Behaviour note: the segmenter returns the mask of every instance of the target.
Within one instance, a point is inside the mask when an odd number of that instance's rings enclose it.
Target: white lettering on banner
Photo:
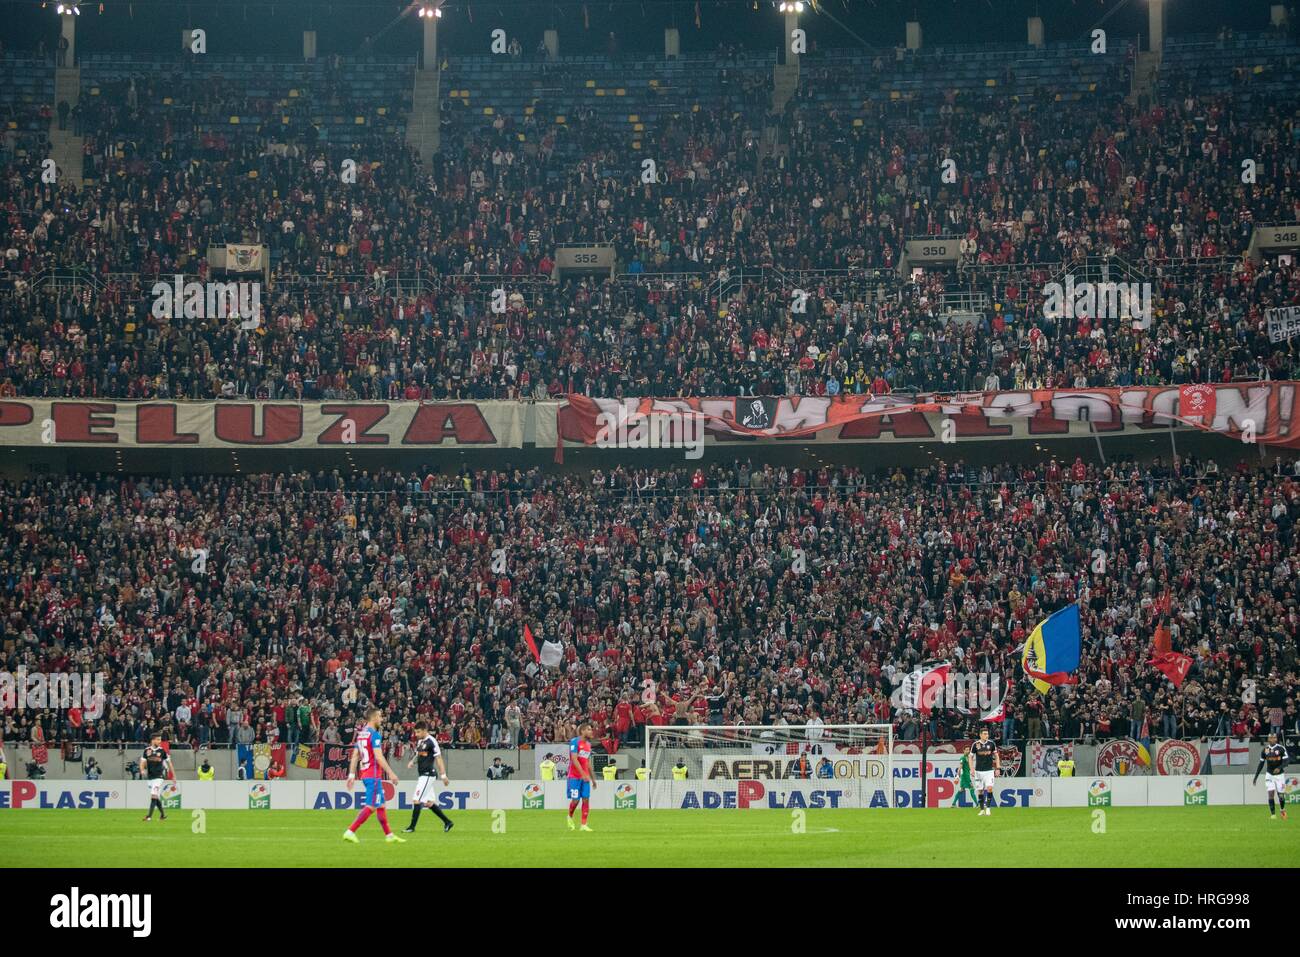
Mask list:
[[[1266,311],[1267,329],[1270,342],[1277,343],[1288,341],[1300,333],[1300,306],[1288,306],[1284,307],[1271,308]]]
[[[1300,410],[1297,406],[1297,381],[1211,385],[1203,405],[1216,411],[1213,416],[1180,413],[1181,387],[1141,387],[999,393],[924,394],[912,396],[761,397],[660,399],[656,398],[602,399],[570,394],[557,419],[558,438],[567,443],[593,445],[599,440],[602,412],[617,418],[667,413],[703,415],[706,441],[714,443],[760,438],[828,442],[939,442],[943,421],[952,420],[957,440],[1019,439],[1082,436],[1103,428],[1109,434],[1140,434],[1146,430],[1175,425],[1237,436],[1251,427],[1262,444],[1300,448]],[[548,436],[540,418],[537,431],[539,445]]]

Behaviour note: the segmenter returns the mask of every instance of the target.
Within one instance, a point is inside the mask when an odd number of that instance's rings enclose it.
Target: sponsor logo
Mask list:
[[[160,799],[162,806],[164,810],[170,810],[181,809],[182,805],[181,791],[177,782],[167,782],[161,790]]]
[[[1187,782],[1184,788],[1184,806],[1197,806],[1208,805],[1208,790],[1205,780],[1198,778],[1193,778]]]
[[[637,792],[635,786],[630,783],[625,782],[620,784],[615,788],[614,795],[614,809],[636,809],[637,805]]]
[[[107,790],[81,789],[41,786],[33,781],[11,781],[6,789],[0,781],[0,809],[22,809],[26,808],[49,809],[106,809],[109,801],[118,799],[120,792]]]
[[[545,793],[542,785],[534,782],[524,786],[522,794],[522,810],[535,809],[539,810],[544,809],[545,803]]]
[[[958,794],[958,781],[947,778],[927,779],[924,800],[920,790],[895,790],[895,807],[921,807],[934,808],[951,806],[955,799],[957,806],[971,808],[975,806],[969,791]],[[1034,806],[1041,803],[1044,793],[1042,788],[1022,787],[1005,787],[993,791],[995,806],[1009,808]]]
[[[50,927],[58,929],[88,929],[129,928],[136,939],[150,937],[152,898],[150,894],[83,894],[74,885],[68,894],[56,894],[51,899]]]
[[[895,767],[895,777],[904,776],[919,776],[919,760],[921,749],[920,745],[914,742],[898,742],[894,744]],[[966,753],[973,741],[972,739],[960,739],[949,742],[940,743],[928,748],[927,755],[931,761],[948,761],[954,769],[958,764],[961,755]],[[1018,775],[1023,762],[1023,754],[1017,746],[999,746],[998,752],[1001,760],[1001,776],[1013,777]],[[939,771],[927,769],[927,777]]]
[[[1136,742],[1129,739],[1118,739],[1106,743],[1097,751],[1097,774],[1102,775],[1111,775],[1122,776],[1139,775],[1147,773],[1146,769],[1141,760],[1139,748]]]
[[[1201,763],[1200,755],[1195,746],[1187,742],[1175,740],[1161,742],[1156,751],[1154,761],[1157,772],[1162,775],[1185,776],[1195,775],[1199,772]]]
[[[1289,804],[1300,804],[1300,776],[1292,775],[1284,778],[1285,792],[1285,801]]]
[[[1112,807],[1112,791],[1110,782],[1105,778],[1093,779],[1088,791],[1088,807]]]
[[[258,783],[251,786],[249,790],[248,801],[248,809],[271,809],[271,791],[268,785],[263,783]]]
[[[805,765],[797,758],[770,758],[758,757],[735,759],[717,757],[705,760],[705,779],[742,780],[752,779],[773,780],[789,779],[860,778],[883,780],[885,776],[885,760],[881,757],[853,756],[820,757],[809,754]]]
[[[735,788],[717,790],[692,788],[685,791],[680,807],[684,809],[746,809],[763,807],[776,809],[791,808],[838,808],[844,800],[845,792],[839,789],[817,789],[805,791],[767,786],[761,781],[739,781]]]
[[[350,791],[340,789],[335,791],[322,790],[317,793],[311,804],[312,810],[359,810],[364,796],[364,790]],[[437,798],[437,805],[444,810],[467,810],[470,801],[477,801],[480,797],[480,791],[442,791]],[[405,791],[397,792],[389,782],[384,782],[385,803],[396,800],[396,810],[410,810],[414,806],[409,800],[409,793]]]
[[[760,781],[739,781],[735,787],[718,789],[690,788],[683,793],[679,807],[685,809],[807,809],[858,806],[849,792],[841,789],[803,789],[787,788]],[[893,805],[897,807],[948,807],[957,797],[957,781],[941,778],[927,781],[926,790],[893,788]],[[1043,800],[1042,788],[1006,787],[993,792],[998,807],[1031,807]],[[881,786],[862,793],[863,807],[889,807],[888,792]],[[964,807],[973,807],[969,794],[959,797],[958,804]]]

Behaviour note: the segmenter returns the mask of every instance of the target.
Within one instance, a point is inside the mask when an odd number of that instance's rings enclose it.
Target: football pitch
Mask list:
[[[22,810],[0,814],[0,867],[244,867],[969,867],[1012,866],[1097,867],[1294,867],[1300,864],[1300,815],[1294,807],[1289,820],[1270,820],[1264,807],[1227,807],[1000,809],[983,819],[972,810],[808,810],[803,820],[781,811],[608,811],[591,814],[592,833],[569,832],[562,811],[451,811],[455,830],[444,834],[437,818],[427,812],[405,844],[386,844],[375,819],[361,827],[359,846],[343,842],[340,835],[353,818],[351,811],[173,811],[166,821],[143,822],[139,811]],[[408,811],[389,815],[396,831],[408,825]]]

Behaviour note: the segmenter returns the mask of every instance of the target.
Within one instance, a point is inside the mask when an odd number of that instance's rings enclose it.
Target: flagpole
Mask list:
[[[925,715],[922,713],[922,745],[920,783],[921,785],[921,803],[920,805],[923,809],[929,805],[926,799],[926,775],[928,759],[928,723],[925,719]]]

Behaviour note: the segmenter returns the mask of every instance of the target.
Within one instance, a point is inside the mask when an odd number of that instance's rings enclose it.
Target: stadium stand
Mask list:
[[[433,473],[288,474],[171,480],[68,476],[0,486],[0,600],[9,665],[42,672],[105,671],[113,677],[107,714],[96,724],[68,712],[6,713],[5,738],[24,741],[39,723],[46,741],[137,742],[158,726],[176,743],[215,744],[237,740],[286,741],[285,706],[299,694],[312,705],[315,725],[304,737],[337,741],[360,700],[385,702],[396,725],[426,716],[446,743],[469,748],[568,739],[578,718],[594,719],[608,752],[636,739],[644,722],[799,723],[816,713],[829,723],[890,721],[891,677],[932,656],[976,664],[982,672],[1011,670],[1017,646],[1046,610],[1077,593],[1085,622],[1081,695],[1042,697],[1013,687],[1004,738],[1124,737],[1147,721],[1153,737],[1254,734],[1268,717],[1236,691],[1244,674],[1261,675],[1260,702],[1281,689],[1286,732],[1297,732],[1295,688],[1283,679],[1296,668],[1299,467],[1230,468],[1188,458],[1176,464],[1050,462],[1046,467],[941,465],[875,479],[856,468],[792,469],[743,461],[703,468]],[[1177,691],[1142,658],[1148,636],[1164,623],[1176,648],[1195,658],[1191,678]],[[525,621],[566,646],[560,671],[539,671],[519,636]],[[979,716],[935,711],[929,731],[934,738],[968,737]],[[1089,555],[1102,544],[1112,557],[1108,575],[1089,574]],[[190,574],[187,548],[209,549],[206,574]],[[500,547],[510,556],[508,574],[491,574],[488,554]],[[807,553],[808,574],[791,569],[795,547]],[[659,685],[655,703],[640,701],[645,678]],[[900,739],[917,736],[915,718],[900,723]],[[178,725],[182,703],[194,718]]]
[[[0,109],[6,122],[0,188],[0,397],[534,399],[565,395],[818,395],[1300,379],[1295,342],[1269,342],[1264,310],[1298,302],[1300,266],[1244,256],[1256,224],[1298,222],[1296,45],[1274,34],[1171,39],[1153,103],[1131,98],[1134,47],[1090,58],[1078,44],[809,56],[797,88],[778,105],[770,55],[734,50],[680,59],[449,57],[443,69],[442,151],[426,166],[406,144],[411,62],[334,56],[312,63],[100,54],[83,56],[72,130],[85,141],[84,183],[42,184],[38,172],[56,84],[51,63],[8,51],[0,62]],[[1014,698],[1004,736],[1118,737],[1145,721],[1162,736],[1256,733],[1262,713],[1234,691],[1243,673],[1265,674],[1270,693],[1296,668],[1298,470],[1288,461],[1230,470],[1189,460],[895,471],[883,485],[848,467],[807,471],[745,461],[701,469],[267,475],[247,478],[46,477],[0,484],[0,608],[8,666],[108,669],[112,711],[96,725],[60,713],[5,715],[4,737],[130,742],[161,726],[174,743],[284,739],[291,695],[312,703],[318,740],[337,740],[359,699],[387,702],[396,723],[427,715],[449,745],[565,740],[580,716],[596,720],[608,751],[637,739],[637,725],[686,718],[727,722],[890,721],[890,676],[926,656],[950,656],[1001,671],[1043,610],[1082,590],[1087,678],[1079,698]],[[152,314],[151,285],[178,273],[205,277],[210,244],[265,242],[271,279],[260,326]],[[1043,283],[1104,268],[1153,285],[1153,319],[1045,316]],[[1139,643],[1162,621],[1195,664],[1191,682],[1175,691],[1139,660]],[[557,246],[612,244],[617,275],[553,278]],[[909,238],[958,237],[955,268],[900,275],[899,251]],[[515,638],[526,614],[569,653],[559,677],[540,676]],[[191,579],[176,557],[184,545],[211,549],[212,575]],[[1104,584],[1079,571],[1102,544],[1116,557]],[[967,736],[974,720],[936,715],[933,736]],[[493,547],[512,556],[508,578],[485,570]],[[790,573],[793,548],[804,547],[817,574]],[[1241,159],[1256,161],[1262,186],[1241,183]],[[660,170],[652,191],[636,178],[645,158]],[[956,182],[944,182],[936,155],[956,160]],[[662,689],[652,706],[638,698],[646,677]],[[496,287],[510,293],[504,314],[489,309]],[[359,167],[355,185],[336,175],[349,158]],[[1297,732],[1293,685],[1283,720]]]

